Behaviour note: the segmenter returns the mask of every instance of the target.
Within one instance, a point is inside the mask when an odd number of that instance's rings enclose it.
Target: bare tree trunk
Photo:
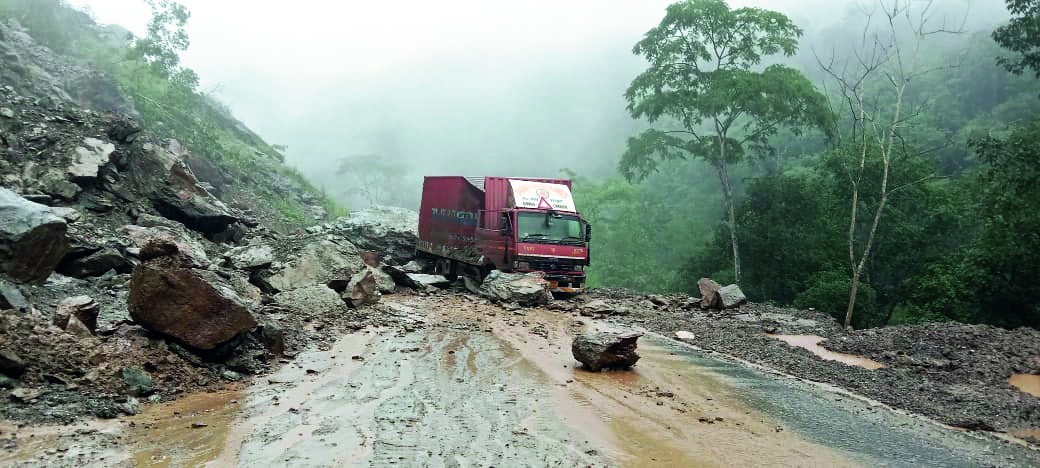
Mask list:
[[[715,165],[722,187],[725,208],[727,212],[727,225],[730,235],[733,256],[734,272],[734,282],[740,285],[741,275],[739,248],[735,218],[735,211],[731,184],[728,174],[728,169],[724,160],[715,164]]]

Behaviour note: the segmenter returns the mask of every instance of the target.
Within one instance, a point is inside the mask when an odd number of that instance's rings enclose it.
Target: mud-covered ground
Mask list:
[[[577,302],[603,300],[624,315],[610,315],[607,320],[635,325],[670,336],[679,330],[692,334],[683,340],[700,348],[726,354],[800,378],[830,384],[896,408],[923,415],[949,425],[975,430],[1010,432],[1035,444],[1040,424],[1040,398],[1021,391],[1007,383],[1012,374],[1040,374],[1040,331],[1026,328],[1007,330],[981,325],[933,324],[860,330],[846,335],[831,317],[821,312],[783,309],[761,304],[745,304],[738,309],[723,311],[706,311],[693,306],[687,296],[669,296],[664,298],[667,305],[654,304],[649,297],[622,290],[595,290]],[[872,370],[823,359],[804,349],[792,346],[769,335],[816,335],[827,339],[820,344],[826,349],[865,357],[881,363],[885,368]]]

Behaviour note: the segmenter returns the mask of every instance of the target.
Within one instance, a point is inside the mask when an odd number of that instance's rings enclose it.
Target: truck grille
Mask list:
[[[572,271],[576,263],[567,261],[561,261],[556,260],[552,261],[533,261],[529,262],[530,268],[534,270],[547,271]]]

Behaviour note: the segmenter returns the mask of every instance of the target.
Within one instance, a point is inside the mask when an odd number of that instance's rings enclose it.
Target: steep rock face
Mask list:
[[[399,264],[405,264],[413,259],[418,235],[418,213],[404,208],[377,206],[354,212],[348,217],[338,219],[333,226],[333,230],[348,238],[362,250],[374,251],[386,259],[390,259]]]
[[[486,277],[479,289],[480,294],[497,301],[509,303],[517,303],[524,306],[533,306],[547,303],[553,300],[548,283],[544,278],[544,274],[539,272],[522,274],[518,273],[505,273],[495,270]]]
[[[45,280],[54,270],[68,249],[67,226],[65,220],[57,216],[46,206],[31,202],[5,188],[0,187],[0,268],[13,279],[25,282],[39,282]]]
[[[130,283],[129,315],[133,321],[150,330],[169,336],[186,345],[201,350],[211,350],[258,325],[245,302],[232,288],[210,272],[190,268],[190,261],[175,254],[156,257],[146,261],[135,269]]]

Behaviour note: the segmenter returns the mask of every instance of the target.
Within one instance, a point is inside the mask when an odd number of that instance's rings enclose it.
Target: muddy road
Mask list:
[[[1040,464],[1038,452],[992,435],[956,431],[838,391],[757,370],[653,334],[640,338],[638,365],[631,372],[586,373],[569,354],[572,334],[600,325],[576,316],[539,309],[512,312],[460,296],[389,296],[377,312],[394,316],[395,327],[371,328],[344,336],[329,349],[308,351],[272,375],[257,377],[251,386],[193,395],[172,403],[150,406],[140,415],[120,420],[57,428],[0,427],[0,465],[197,466],[721,466],[741,465],[826,466],[1032,466]]]

